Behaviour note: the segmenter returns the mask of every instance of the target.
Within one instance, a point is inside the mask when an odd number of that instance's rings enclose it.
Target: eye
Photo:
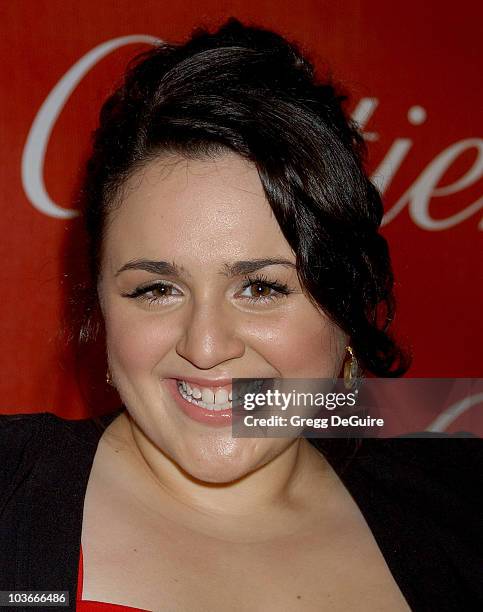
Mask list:
[[[150,305],[154,305],[160,303],[164,303],[172,301],[172,299],[182,295],[181,291],[173,285],[163,282],[159,282],[136,288],[132,293],[123,294],[123,297],[138,299],[145,301]]]
[[[243,290],[246,295],[240,294],[241,297],[252,303],[262,303],[273,302],[286,296],[293,292],[286,284],[275,281],[270,281],[266,276],[258,276],[254,277],[247,277],[243,285]]]

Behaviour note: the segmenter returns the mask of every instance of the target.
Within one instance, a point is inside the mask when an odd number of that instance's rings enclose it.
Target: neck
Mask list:
[[[265,513],[290,512],[316,495],[319,499],[321,488],[330,476],[327,461],[305,439],[296,438],[281,452],[262,465],[238,479],[224,483],[211,483],[194,478],[152,443],[128,415],[124,415],[123,427],[125,439],[151,491],[159,495],[159,500],[162,504],[167,496],[186,509],[194,510],[202,515],[220,519],[229,519],[235,517],[260,517],[260,511]]]

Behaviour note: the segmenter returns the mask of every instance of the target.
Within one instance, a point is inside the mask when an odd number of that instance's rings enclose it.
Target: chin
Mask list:
[[[188,473],[191,477],[200,482],[204,482],[210,484],[218,484],[220,485],[233,483],[250,473],[253,470],[241,470],[239,466],[235,466],[231,469],[227,466],[223,467],[218,467],[212,470],[210,467],[202,469],[190,469]]]
[[[233,482],[245,476],[259,467],[260,463],[252,456],[243,458],[242,453],[228,454],[214,454],[206,449],[200,449],[200,452],[194,456],[185,456],[177,462],[191,477],[204,482],[215,484],[223,484]]]
[[[207,466],[194,468],[187,470],[191,477],[199,481],[212,484],[228,484],[236,481],[242,478],[252,471],[252,469],[240,469],[240,466],[226,466]]]

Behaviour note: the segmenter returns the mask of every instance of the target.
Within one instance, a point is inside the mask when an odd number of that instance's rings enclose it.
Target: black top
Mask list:
[[[370,528],[392,574],[412,610],[419,612],[470,612],[483,610],[482,504],[480,479],[482,448],[481,439],[453,436],[439,436],[429,439],[365,439],[351,461],[343,468],[329,451],[326,456],[358,505]],[[42,610],[75,610],[84,496],[96,449],[103,430],[92,419],[66,420],[49,413],[0,416],[0,590],[61,590],[70,592],[70,606],[61,608],[41,607]],[[329,448],[343,450],[346,440],[332,440]],[[101,418],[105,427],[122,411]]]

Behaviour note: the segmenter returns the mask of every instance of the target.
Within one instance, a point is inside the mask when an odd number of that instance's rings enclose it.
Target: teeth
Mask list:
[[[188,401],[210,410],[224,410],[233,408],[231,404],[233,400],[237,401],[243,398],[244,394],[249,393],[257,393],[261,388],[264,381],[260,379],[238,384],[238,393],[233,392],[230,388],[229,392],[225,389],[217,389],[214,393],[213,389],[203,387],[199,388],[184,381],[178,381],[178,388],[181,395]]]
[[[214,405],[205,404],[204,402],[199,402],[201,403],[197,404],[204,408],[209,410],[216,411],[216,409]]]
[[[215,402],[215,398],[214,394],[212,390],[207,388],[202,388],[202,401],[206,403],[207,404],[214,404]]]
[[[220,389],[216,391],[215,398],[215,404],[219,405],[224,404],[228,401],[228,392],[224,389]]]
[[[228,392],[224,389],[218,389],[216,395],[211,389],[205,388],[199,389],[196,387],[190,387],[188,383],[182,381],[178,383],[178,389],[181,395],[188,401],[209,410],[219,411],[224,410],[231,409],[231,401],[228,401]]]

